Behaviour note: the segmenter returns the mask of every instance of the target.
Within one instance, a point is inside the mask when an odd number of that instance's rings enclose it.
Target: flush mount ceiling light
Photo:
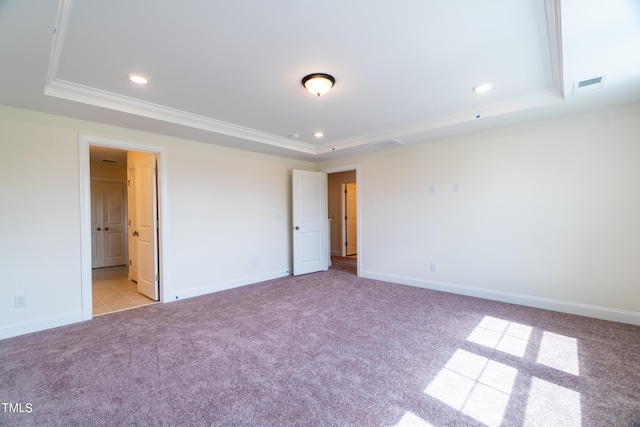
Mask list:
[[[135,73],[129,73],[125,75],[129,80],[137,84],[142,84],[140,85],[147,84],[149,80],[145,77],[139,74]]]
[[[489,91],[493,86],[493,83],[487,82],[488,83],[483,83],[475,86],[471,89],[475,92],[476,92],[480,93]]]
[[[318,131],[314,133],[314,135],[316,138],[320,138],[324,136],[324,133],[320,131]]]
[[[320,96],[327,93],[331,89],[335,83],[335,79],[330,75],[322,73],[316,73],[305,76],[302,80],[302,84],[310,93],[319,97]]]

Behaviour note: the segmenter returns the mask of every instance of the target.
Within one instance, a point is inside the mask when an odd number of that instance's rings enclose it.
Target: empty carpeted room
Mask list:
[[[637,1],[540,0],[479,2],[268,2],[7,0],[0,7],[0,425],[431,426],[640,426],[640,81],[640,6]],[[127,305],[111,299],[117,291],[128,298]]]

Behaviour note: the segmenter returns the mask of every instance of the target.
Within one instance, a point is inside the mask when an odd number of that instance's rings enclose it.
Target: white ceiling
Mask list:
[[[640,100],[640,0],[509,0],[403,1],[327,0],[320,3],[306,0],[238,0],[231,2],[196,0],[0,0],[0,103],[14,106],[266,153],[308,160],[326,159],[563,114]],[[337,82],[329,94],[315,98],[302,87],[301,78],[313,72],[331,73]],[[573,83],[604,75],[605,83],[601,89],[574,94]],[[124,77],[128,72],[138,72],[150,78],[146,86],[136,86]],[[488,81],[494,84],[490,93],[473,93],[472,86]],[[325,132],[322,138],[313,137],[315,131]]]

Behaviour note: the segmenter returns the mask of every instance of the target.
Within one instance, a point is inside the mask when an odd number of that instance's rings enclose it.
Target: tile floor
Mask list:
[[[93,312],[93,316],[96,316],[108,313],[137,307],[145,305],[152,304],[156,302],[145,296],[137,292],[137,284],[127,278],[127,266],[119,266],[117,267],[100,268],[92,270]]]

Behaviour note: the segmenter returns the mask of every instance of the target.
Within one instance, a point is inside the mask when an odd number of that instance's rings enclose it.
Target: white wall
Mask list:
[[[621,107],[430,142],[357,158],[337,160],[320,164],[323,169],[356,162],[361,166],[358,187],[361,199],[359,256],[362,276],[632,323],[640,324],[640,122],[640,103]],[[437,186],[436,195],[428,194],[429,183]],[[461,184],[461,193],[452,192],[454,183]],[[430,263],[437,263],[438,272],[430,272]]]
[[[361,157],[316,164],[316,170],[358,164],[358,188],[360,200],[359,268],[363,276],[640,324],[640,125],[640,103],[576,116],[549,120],[420,144]],[[166,245],[163,252],[165,299],[183,298],[282,275],[290,268],[290,170],[315,168],[313,164],[246,152],[158,135],[0,106],[0,338],[79,321],[82,317],[80,227],[79,133],[166,149]],[[27,296],[27,307],[13,308],[13,298],[17,293]],[[436,195],[428,195],[428,184],[438,185]],[[439,264],[437,273],[428,271],[431,261]],[[461,184],[461,193],[452,192],[453,183]]]
[[[284,275],[290,268],[290,185],[292,169],[313,169],[313,164],[216,146],[7,107],[0,105],[0,338],[71,323],[82,319],[81,271],[79,133],[166,149],[166,169],[162,171],[167,186],[165,220],[168,225],[163,252],[164,271],[163,292],[168,299],[182,298]],[[14,308],[13,297],[17,294],[26,295],[27,307]]]

